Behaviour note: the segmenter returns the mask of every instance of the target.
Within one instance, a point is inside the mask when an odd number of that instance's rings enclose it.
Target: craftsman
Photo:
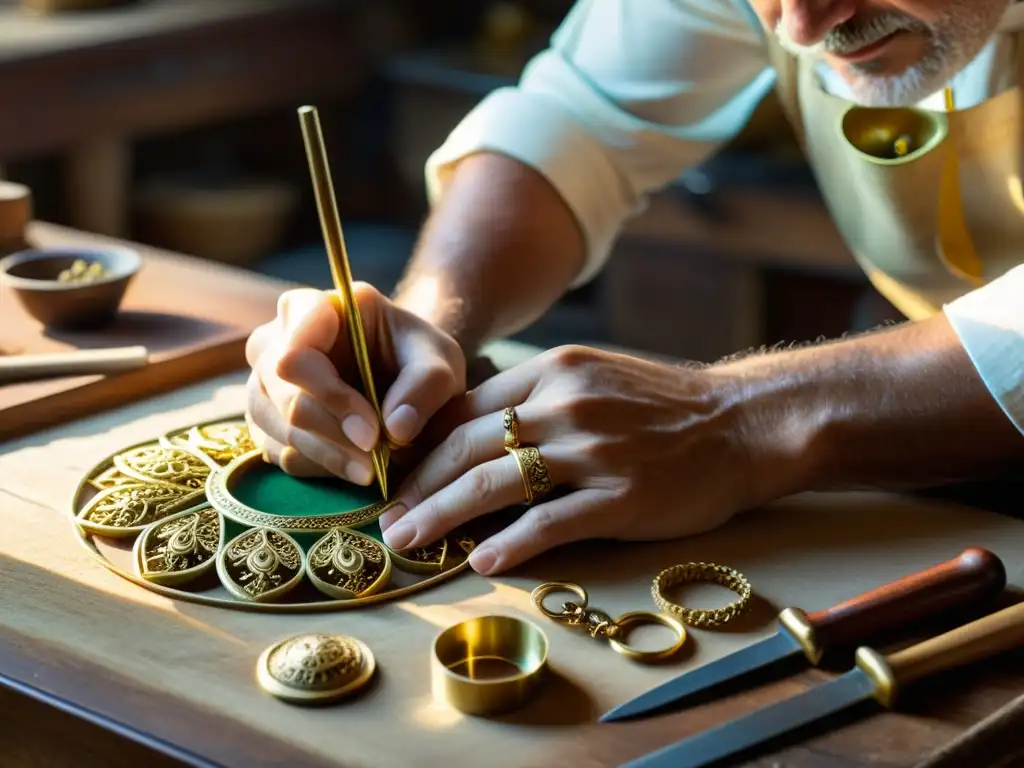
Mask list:
[[[395,493],[399,503],[380,519],[387,543],[396,549],[434,541],[457,524],[531,500],[523,516],[479,545],[470,562],[482,574],[498,573],[560,544],[586,538],[663,539],[703,532],[770,500],[812,488],[925,486],[1002,474],[1024,464],[1024,266],[1024,198],[1019,173],[1023,131],[1018,72],[1024,73],[1024,9],[1005,0],[749,0],[580,0],[516,86],[497,90],[471,111],[427,162],[432,208],[405,278],[393,298],[359,285],[362,316],[379,371],[392,379],[381,406],[390,441],[438,444]],[[742,355],[707,366],[669,365],[581,347],[553,348],[466,391],[467,364],[487,341],[519,331],[540,316],[570,287],[583,285],[600,270],[617,236],[648,196],[709,156],[740,131],[757,104],[773,86],[789,112],[838,228],[874,286],[908,318],[903,324],[828,343]],[[344,381],[356,381],[336,305],[328,294],[300,289],[283,296],[277,320],[257,330],[249,341],[250,415],[267,458],[295,475],[332,473],[363,485],[372,482],[369,450],[379,437],[374,410]],[[952,96],[948,137],[938,148],[902,147],[911,162],[880,166],[839,127],[854,106],[920,106],[944,118]],[[946,185],[950,157],[959,176]]]

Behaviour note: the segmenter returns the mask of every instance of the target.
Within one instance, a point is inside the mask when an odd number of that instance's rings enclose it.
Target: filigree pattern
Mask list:
[[[297,532],[314,532],[327,531],[337,527],[356,527],[375,521],[388,505],[386,501],[376,502],[364,508],[340,514],[307,516],[308,517],[270,514],[241,503],[232,495],[228,485],[232,476],[243,469],[237,465],[211,472],[206,487],[207,500],[225,516],[241,524]],[[236,460],[240,463],[258,460],[260,455],[247,454]]]
[[[317,633],[295,637],[276,647],[268,657],[267,670],[276,681],[293,688],[311,691],[335,690],[359,673],[363,664],[362,652],[358,645],[348,638]]]
[[[192,427],[188,431],[167,435],[163,442],[168,445],[197,454],[209,460],[215,467],[225,466],[233,460],[256,449],[246,423],[232,421]]]
[[[222,521],[218,511],[208,507],[197,511],[185,511],[146,528],[141,535],[136,546],[136,557],[141,577],[158,582],[182,582],[196,577],[214,565],[221,541]]]
[[[418,547],[414,549],[401,551],[389,550],[395,565],[402,570],[414,573],[435,572],[444,568],[448,550],[448,542],[446,538],[440,541],[423,547]]]
[[[121,453],[114,457],[114,465],[124,474],[143,482],[152,481],[182,486],[186,488],[200,490],[204,489],[207,476],[211,469],[196,456],[184,450],[154,444],[140,447]]]
[[[148,525],[201,502],[203,492],[176,485],[156,483],[124,483],[107,488],[95,495],[78,515],[78,523],[91,532],[112,536],[129,536],[137,534]]]
[[[303,551],[296,541],[283,532],[265,528],[247,530],[225,546],[218,559],[218,569],[223,585],[237,596],[249,600],[261,601],[274,599],[293,587],[301,580],[305,563]]]
[[[312,582],[322,591],[332,596],[347,599],[373,594],[385,585],[390,575],[391,561],[386,549],[373,538],[344,528],[335,528],[317,542],[308,553],[307,572]]]
[[[128,476],[121,472],[117,465],[112,464],[108,468],[96,475],[88,479],[88,483],[98,490],[102,490],[127,483],[138,483],[137,479]]]

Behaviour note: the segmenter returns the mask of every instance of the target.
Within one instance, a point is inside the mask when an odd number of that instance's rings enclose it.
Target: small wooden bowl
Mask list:
[[[131,249],[113,248],[99,250],[66,248],[62,249],[44,249],[20,251],[0,260],[0,285],[9,286],[29,314],[48,328],[67,330],[93,329],[109,324],[117,315],[128,286],[142,264],[139,254]],[[60,282],[59,275],[79,260],[103,265],[103,274],[86,282]]]

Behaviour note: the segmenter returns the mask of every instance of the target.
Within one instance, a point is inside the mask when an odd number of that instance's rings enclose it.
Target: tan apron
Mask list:
[[[940,311],[942,305],[997,277],[1024,261],[1024,197],[1021,186],[1022,167],[1024,72],[1024,17],[1019,4],[1006,12],[999,34],[1009,35],[1016,67],[994,88],[994,95],[976,106],[947,113],[908,108],[896,110],[863,108],[827,93],[817,76],[813,59],[792,56],[768,36],[770,54],[778,75],[777,92],[806,152],[826,204],[846,244],[873,285],[909,319],[921,319]],[[896,136],[910,136],[912,152],[887,160]]]

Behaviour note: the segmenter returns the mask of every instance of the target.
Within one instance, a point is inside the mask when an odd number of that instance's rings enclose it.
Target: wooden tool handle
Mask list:
[[[1004,565],[996,555],[982,548],[970,547],[951,560],[902,578],[827,609],[808,614],[807,618],[814,631],[815,643],[818,647],[851,645],[917,620],[998,597],[1005,587],[1006,577]]]
[[[0,357],[0,384],[15,381],[73,375],[98,374],[108,374],[142,367],[148,363],[148,349],[143,346],[126,347],[90,350],[82,350],[64,353],[19,355],[8,357]]]
[[[924,677],[955,667],[962,666],[1024,644],[1024,603],[1019,603],[888,656],[886,661],[899,687]]]

